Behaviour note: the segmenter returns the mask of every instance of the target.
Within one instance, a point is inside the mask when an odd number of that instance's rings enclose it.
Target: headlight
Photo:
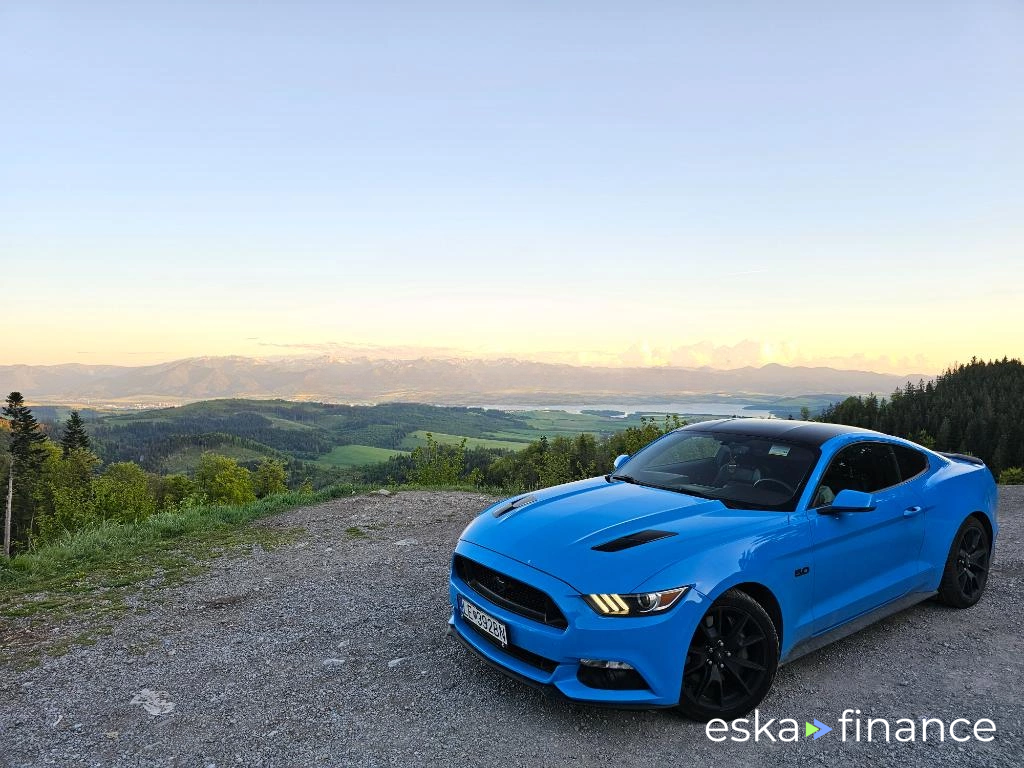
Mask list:
[[[686,593],[690,587],[685,586],[673,589],[655,592],[631,594],[591,594],[583,596],[585,600],[600,616],[629,617],[654,614],[663,612],[674,606]]]

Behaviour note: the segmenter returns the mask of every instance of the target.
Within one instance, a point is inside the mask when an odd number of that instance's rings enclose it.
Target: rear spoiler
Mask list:
[[[937,452],[941,455],[949,459],[980,466],[986,466],[984,461],[977,457],[959,453]]]

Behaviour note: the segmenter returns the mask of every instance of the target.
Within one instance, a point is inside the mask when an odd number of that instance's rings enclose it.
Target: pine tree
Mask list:
[[[46,438],[40,430],[39,423],[32,414],[30,409],[24,404],[24,399],[20,392],[11,392],[7,398],[3,411],[4,417],[8,420],[11,431],[11,453],[18,459],[26,461],[33,457],[39,458],[42,452],[39,446]]]
[[[9,452],[10,434],[9,423],[0,417],[0,444],[2,448],[0,452],[0,478],[3,491],[2,497],[3,501],[0,511],[0,553],[9,558],[10,552],[11,497],[10,492],[12,488],[13,476],[13,458]]]
[[[91,448],[90,439],[78,411],[73,410],[65,423],[61,440],[62,454],[63,458],[67,458],[73,450],[81,449],[88,450]]]
[[[9,553],[12,546],[17,543],[27,543],[30,537],[34,510],[33,491],[46,455],[42,444],[46,439],[30,409],[24,403],[24,399],[20,392],[10,392],[2,412],[10,427],[10,446],[11,462],[9,479],[14,485],[13,499],[7,507],[4,537],[5,552]],[[6,534],[9,526],[11,535]]]

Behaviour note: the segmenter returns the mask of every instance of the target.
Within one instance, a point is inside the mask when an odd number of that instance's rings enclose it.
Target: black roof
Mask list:
[[[836,436],[850,433],[879,434],[873,431],[847,425],[782,419],[747,418],[734,418],[700,422],[683,428],[687,431],[713,431],[719,433],[782,439],[789,441],[817,447]]]

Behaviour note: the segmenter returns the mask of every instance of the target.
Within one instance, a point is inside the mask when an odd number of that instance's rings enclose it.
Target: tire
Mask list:
[[[684,717],[703,722],[716,718],[732,720],[754,709],[763,699],[770,689],[778,667],[779,643],[777,631],[769,615],[759,603],[742,591],[732,588],[719,597],[703,616],[687,648],[678,710]]]
[[[986,529],[978,519],[972,516],[965,519],[953,539],[944,568],[937,596],[938,601],[946,605],[957,608],[967,608],[976,604],[980,599],[986,586],[991,557],[991,544]]]

